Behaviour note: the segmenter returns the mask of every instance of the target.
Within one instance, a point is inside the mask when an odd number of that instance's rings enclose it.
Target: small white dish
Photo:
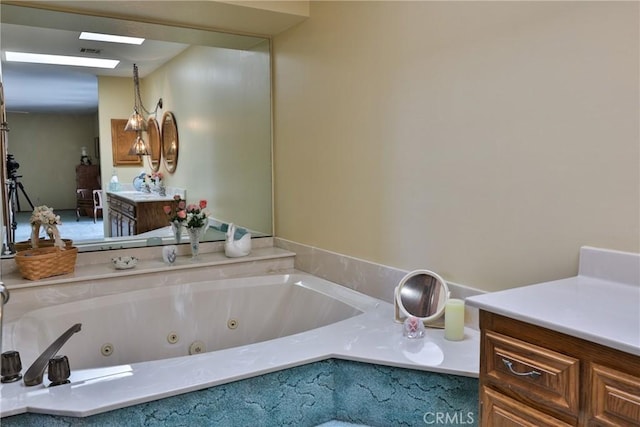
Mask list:
[[[136,257],[128,256],[122,256],[118,257],[112,258],[112,262],[116,269],[122,270],[125,269],[129,269],[134,268],[137,264],[138,259]]]

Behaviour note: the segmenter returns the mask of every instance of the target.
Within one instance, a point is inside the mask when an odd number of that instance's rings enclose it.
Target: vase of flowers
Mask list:
[[[191,250],[192,254],[192,258],[196,258],[199,253],[199,244],[205,233],[208,227],[208,217],[209,213],[206,209],[207,204],[206,200],[200,200],[198,205],[194,204],[189,204],[186,208],[186,215],[185,226],[187,230],[190,241]]]
[[[182,222],[178,221],[173,221],[170,223],[171,227],[174,238],[176,244],[181,244],[182,234]]]
[[[182,228],[187,219],[187,210],[186,201],[179,195],[174,195],[174,205],[165,205],[163,209],[167,215],[169,220],[176,244],[181,244]]]
[[[164,188],[165,188],[163,184],[163,174],[160,172],[152,172],[151,174],[147,174],[147,176],[146,177],[150,184],[150,189],[154,192],[161,193]]]

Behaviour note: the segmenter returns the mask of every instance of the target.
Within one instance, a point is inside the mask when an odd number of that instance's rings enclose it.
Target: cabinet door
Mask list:
[[[109,236],[112,237],[118,237],[119,235],[119,223],[118,219],[119,215],[117,212],[112,209],[108,209],[109,221]]]
[[[481,388],[481,426],[488,427],[563,427],[571,425],[558,419],[536,410],[522,403],[508,397],[486,386]]]
[[[595,363],[590,366],[591,394],[589,400],[589,425],[596,426],[640,426],[640,376],[632,375]]]
[[[132,236],[136,234],[136,221],[133,219],[129,218],[125,216],[122,216],[122,236]]]

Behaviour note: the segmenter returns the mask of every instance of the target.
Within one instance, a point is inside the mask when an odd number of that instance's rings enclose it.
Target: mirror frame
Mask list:
[[[170,111],[166,111],[163,115],[161,129],[162,153],[162,160],[166,168],[169,173],[174,173],[177,167],[179,148],[179,138],[177,125],[174,114]],[[170,141],[167,137],[168,132],[172,133],[176,137]],[[172,147],[173,143],[175,143],[175,147]]]
[[[7,172],[6,167],[7,149],[6,134],[9,130],[6,120],[6,111],[4,97],[4,88],[3,83],[0,79],[0,159],[2,159],[2,165],[0,165],[0,184],[2,188],[0,190],[0,201],[2,201],[2,209],[3,223],[5,236],[0,232],[1,239],[0,246],[1,246],[0,255],[4,255],[7,252],[11,252],[7,242],[15,242],[15,230],[13,226],[15,219],[12,214],[8,197]]]
[[[422,321],[425,324],[435,321],[443,315],[450,292],[445,280],[440,276],[434,272],[429,270],[414,270],[403,277],[396,288],[394,293],[395,317],[396,322],[401,322],[410,317],[415,317]],[[439,285],[441,288],[435,313],[425,317],[409,312],[406,308],[402,300],[402,291],[404,286],[412,279],[418,276],[427,276],[435,280],[436,285]]]
[[[152,172],[158,172],[160,168],[162,153],[161,137],[159,124],[155,117],[149,117],[147,124],[148,129],[147,132],[150,155],[147,158],[147,162]]]

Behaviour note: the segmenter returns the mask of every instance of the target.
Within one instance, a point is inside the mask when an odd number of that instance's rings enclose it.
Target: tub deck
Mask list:
[[[197,355],[101,368],[72,371],[71,384],[50,388],[39,386],[27,388],[20,382],[0,385],[0,416],[8,416],[26,412],[32,412],[82,417],[214,386],[331,358],[348,360],[471,377],[478,377],[480,336],[477,330],[465,327],[465,339],[457,342],[445,341],[443,329],[428,329],[425,339],[409,340],[402,336],[402,325],[395,322],[393,305],[312,276],[295,274],[297,280],[311,280],[313,288],[358,308],[364,313],[342,321],[305,332],[268,341]]]

